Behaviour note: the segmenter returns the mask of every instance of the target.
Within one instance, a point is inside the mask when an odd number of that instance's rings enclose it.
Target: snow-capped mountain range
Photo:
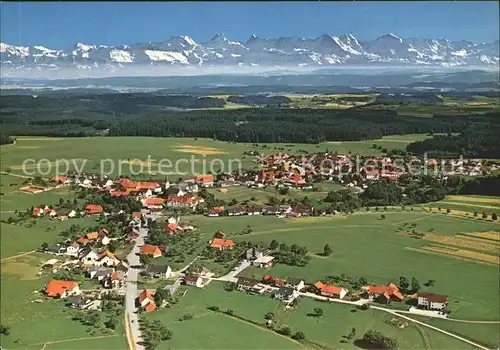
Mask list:
[[[499,41],[478,44],[466,41],[451,41],[444,39],[402,38],[392,34],[384,35],[374,40],[362,41],[350,34],[340,36],[322,35],[316,38],[290,37],[282,37],[275,39],[264,39],[253,35],[245,42],[231,41],[222,34],[217,34],[209,42],[198,43],[188,36],[177,36],[163,42],[153,42],[118,46],[89,45],[77,42],[71,50],[59,50],[38,46],[24,47],[0,43],[0,61],[3,73],[27,70],[44,71],[72,67],[82,70],[91,70],[96,68],[113,69],[126,66],[141,65],[208,66],[265,67],[269,66],[298,67],[311,67],[345,65],[354,66],[387,65],[407,65],[453,67],[466,66],[490,66],[499,64]]]

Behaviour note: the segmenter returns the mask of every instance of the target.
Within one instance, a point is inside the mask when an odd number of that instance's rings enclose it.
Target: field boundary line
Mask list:
[[[303,347],[305,347],[304,344],[287,336],[280,334],[273,330],[271,330],[263,326],[259,326],[251,322],[238,317],[226,314],[223,312],[216,312],[216,313],[240,322],[261,330],[264,331],[268,332],[288,340],[288,341],[293,342],[302,346]]]
[[[390,310],[388,309],[375,306],[371,306],[371,308],[378,310],[383,310],[387,312],[396,316],[398,316],[415,323],[426,327],[435,330],[444,334],[452,337],[467,343],[483,350],[490,350],[489,348],[474,342],[458,335],[444,330],[440,328],[431,325],[417,320],[407,316],[401,314],[396,311]]]
[[[83,340],[100,339],[105,338],[116,337],[119,335],[117,334],[112,334],[114,335],[109,335],[97,336],[87,337],[75,338],[58,340],[52,341],[42,342],[31,344],[28,345],[42,345],[43,343],[43,349],[48,345],[60,343],[76,341]]]
[[[15,259],[15,258],[29,255],[37,252],[37,250],[33,250],[28,252],[27,252],[12,256],[4,258],[1,259],[0,262],[3,262],[11,259]]]
[[[431,350],[432,348],[430,341],[427,334],[423,328],[419,325],[418,324],[414,324],[414,325],[417,329],[421,335],[424,341],[426,348],[426,349]]]
[[[439,255],[448,258],[457,259],[475,263],[480,264],[496,267],[498,268],[498,264],[491,263],[483,261],[460,256],[437,252],[437,251],[421,249],[417,248],[409,247],[405,247],[404,249],[416,252],[430,254]]]

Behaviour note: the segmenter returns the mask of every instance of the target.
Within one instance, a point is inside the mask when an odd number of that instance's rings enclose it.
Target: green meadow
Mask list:
[[[266,154],[281,152],[298,153],[301,149],[309,152],[334,151],[344,154],[349,152],[370,155],[381,155],[381,150],[372,148],[373,143],[389,150],[395,148],[401,149],[411,142],[429,137],[425,135],[397,135],[387,136],[379,140],[344,142],[326,142],[318,145],[310,144],[267,144],[265,148],[256,148],[252,144],[224,142],[207,139],[136,137],[102,137],[70,138],[18,137],[16,144],[1,147],[0,170],[18,174],[48,176],[74,169],[97,173],[101,169],[114,175],[136,173],[141,169],[152,177],[162,178],[166,176],[158,174],[160,170],[175,179],[209,171],[212,163],[214,170],[222,168],[221,161],[227,171],[230,166],[235,170],[240,164],[245,168],[257,166],[254,162],[255,157],[242,155],[246,151],[255,151]],[[184,161],[177,162],[180,158]]]
[[[220,282],[213,281],[203,289],[187,287],[185,295],[181,296],[178,303],[169,307],[147,315],[150,319],[157,319],[168,325],[175,335],[171,340],[160,344],[159,349],[182,348],[196,349],[207,348],[230,349],[285,349],[300,348],[347,349],[358,348],[356,341],[361,338],[365,331],[375,329],[397,340],[400,348],[426,349],[426,339],[433,349],[472,349],[468,345],[430,329],[418,329],[414,324],[408,324],[406,328],[401,329],[388,323],[393,317],[381,311],[373,310],[363,311],[354,309],[350,306],[333,303],[323,303],[307,298],[300,298],[297,308],[290,310],[284,310],[284,304],[267,296],[258,296],[236,291],[228,292],[223,289]],[[289,327],[293,333],[300,331],[305,333],[307,339],[302,343],[295,342],[289,337],[284,337],[265,327],[265,315],[269,312],[273,312],[275,317],[275,329]],[[211,311],[206,308],[212,305],[218,305],[221,311],[232,310],[235,317]],[[352,341],[347,341],[345,337],[352,328],[356,328],[356,335]],[[314,308],[323,308],[324,313],[321,318],[312,316]],[[180,321],[179,318],[188,312],[194,316],[191,320]]]
[[[312,260],[304,267],[289,266],[278,264],[268,269],[249,268],[242,273],[246,276],[260,278],[267,274],[273,274],[283,278],[293,277],[302,278],[311,284],[328,276],[344,274],[353,278],[366,277],[370,283],[385,284],[399,281],[399,276],[414,277],[419,280],[423,290],[428,290],[422,285],[429,280],[436,280],[435,286],[428,289],[449,296],[453,317],[483,320],[496,320],[499,303],[498,286],[498,266],[458,258],[454,256],[434,253],[422,248],[434,242],[422,239],[416,239],[400,233],[405,230],[403,224],[416,224],[415,229],[419,232],[433,231],[443,237],[450,237],[463,232],[486,232],[497,230],[498,224],[427,213],[420,211],[386,213],[386,220],[380,218],[382,212],[360,213],[348,216],[289,219],[282,219],[266,216],[200,218],[195,221],[207,235],[222,229],[228,236],[236,241],[248,241],[268,245],[273,239],[288,245],[294,244],[307,247]],[[328,257],[319,256],[325,244],[329,244],[334,252]],[[249,224],[252,230],[250,234],[242,235],[236,234]]]

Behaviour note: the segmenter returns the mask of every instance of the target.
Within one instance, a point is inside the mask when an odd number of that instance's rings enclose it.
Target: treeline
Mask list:
[[[211,97],[201,97],[190,95],[171,95],[155,93],[90,93],[85,94],[70,94],[32,95],[10,95],[0,96],[0,117],[24,121],[29,120],[79,119],[108,120],[123,116],[127,116],[163,110],[167,108],[193,109],[208,108],[222,108],[225,104],[224,100]]]
[[[500,196],[500,174],[483,177],[475,178],[469,181],[465,182],[458,192],[461,194],[486,195],[495,196]]]
[[[425,140],[412,143],[407,146],[407,151],[416,154],[422,154],[426,153],[431,157],[454,156],[478,157],[491,158],[500,158],[500,144],[498,140],[500,133],[500,126],[491,124],[487,127],[473,128],[466,130],[461,134],[457,136],[449,135],[439,135]]]
[[[282,142],[315,143],[326,141],[351,141],[377,139],[385,135],[435,132],[437,133],[462,132],[476,123],[473,117],[422,118],[406,116],[398,116],[394,110],[340,110],[318,109],[284,109],[272,108],[256,109],[218,110],[209,110],[178,113],[154,113],[135,118],[118,119],[110,128],[109,135],[114,136],[192,137],[212,138],[225,141],[246,142]],[[477,123],[483,123],[480,119]]]
[[[278,105],[287,104],[291,102],[290,98],[283,96],[253,95],[249,95],[245,96],[229,96],[227,101],[233,103],[247,105],[255,105],[253,106],[262,105]]]
[[[14,139],[10,136],[2,133],[0,133],[0,145],[9,144],[10,144],[14,143]]]

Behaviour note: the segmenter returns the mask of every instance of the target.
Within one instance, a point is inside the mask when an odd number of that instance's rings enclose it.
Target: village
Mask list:
[[[274,217],[278,219],[297,220],[321,216],[326,217],[342,213],[332,206],[317,206],[312,201],[284,199],[289,190],[304,194],[304,199],[316,192],[318,183],[336,184],[344,190],[357,196],[375,183],[399,182],[404,177],[411,182],[413,177],[409,171],[399,170],[392,166],[399,159],[387,157],[367,158],[372,163],[355,174],[352,163],[356,155],[327,155],[302,156],[277,154],[263,158],[258,169],[235,173],[202,174],[172,182],[168,180],[137,180],[126,177],[112,179],[100,174],[72,172],[34,181],[42,191],[67,187],[76,191],[78,200],[33,206],[26,214],[36,220],[49,220],[69,221],[78,218],[95,218],[97,224],[92,227],[70,227],[57,244],[42,244],[39,251],[50,256],[39,268],[38,276],[51,276],[51,280],[39,290],[49,299],[62,299],[67,307],[84,312],[103,312],[108,300],[113,300],[125,310],[126,329],[131,339],[140,339],[142,314],[168,308],[190,288],[205,288],[214,281],[224,285],[223,290],[276,299],[285,310],[294,309],[301,298],[350,305],[361,310],[374,308],[446,320],[451,311],[447,296],[433,290],[420,291],[419,281],[409,281],[404,277],[381,284],[372,283],[363,277],[358,278],[326,276],[322,279],[297,278],[265,273],[260,278],[247,271],[254,269],[266,271],[280,265],[305,266],[310,258],[304,247],[274,243],[267,245],[233,240],[234,231],[229,238],[220,228],[214,232],[210,240],[200,240],[199,232],[204,229],[190,221],[191,215],[203,216],[217,225],[217,217]],[[482,166],[471,159],[459,163],[430,159],[425,166],[429,170],[437,170],[433,176],[441,182],[454,174],[451,169],[458,165],[471,176],[487,174],[497,166]],[[280,201],[270,196],[267,203],[256,203],[253,199],[222,201],[215,195],[229,194],[236,189],[246,189],[250,198],[253,191],[261,191],[267,188],[281,195]],[[248,234],[252,230],[248,227],[240,234]],[[434,285],[428,281],[427,287]]]

